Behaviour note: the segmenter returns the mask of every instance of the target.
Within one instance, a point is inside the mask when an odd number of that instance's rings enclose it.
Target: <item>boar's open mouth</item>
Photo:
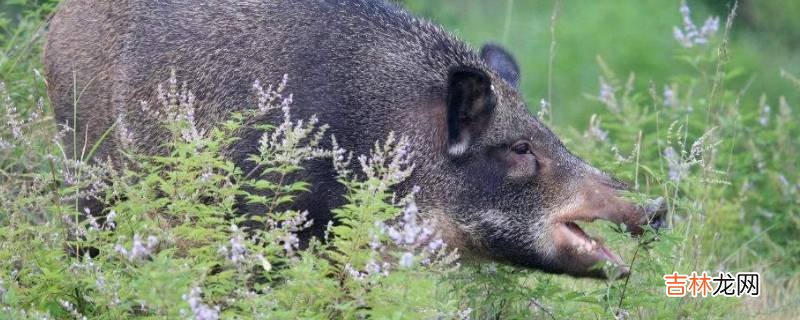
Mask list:
[[[591,236],[580,227],[579,223],[590,223],[597,220],[605,220],[617,224],[624,224],[628,232],[635,236],[639,236],[644,232],[643,225],[649,224],[657,229],[662,225],[665,210],[663,206],[663,199],[659,199],[651,209],[649,205],[644,207],[621,201],[606,201],[592,210],[584,207],[566,214],[558,215],[554,222],[553,237],[557,250],[558,260],[563,262],[563,270],[574,275],[615,278],[626,276],[630,271],[621,256],[606,246],[601,239]],[[601,270],[596,266],[609,263],[613,268],[609,270]],[[611,275],[607,273],[613,271]]]
[[[567,247],[563,249],[571,250],[578,258],[578,265],[585,267],[590,267],[600,262],[606,261],[616,266],[624,269],[623,272],[627,271],[623,259],[604,244],[602,239],[590,236],[574,221],[562,222],[557,223],[555,232],[556,242]]]

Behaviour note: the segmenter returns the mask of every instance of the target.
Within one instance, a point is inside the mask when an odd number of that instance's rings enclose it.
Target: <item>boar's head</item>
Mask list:
[[[425,155],[416,183],[423,186],[418,201],[430,210],[441,210],[440,228],[446,239],[469,255],[551,272],[583,277],[618,277],[629,272],[620,256],[581,229],[576,222],[589,222],[600,219],[626,225],[628,230],[635,234],[643,232],[641,226],[648,223],[660,224],[661,209],[657,214],[646,214],[642,207],[620,198],[620,192],[626,188],[624,184],[588,164],[570,152],[553,132],[532,115],[518,93],[519,69],[513,58],[499,46],[487,45],[481,52],[482,62],[475,65],[457,65],[450,67],[440,113],[437,128],[432,134],[437,137],[436,149],[429,153],[442,156]],[[613,274],[609,274],[597,265],[606,263],[615,266]]]

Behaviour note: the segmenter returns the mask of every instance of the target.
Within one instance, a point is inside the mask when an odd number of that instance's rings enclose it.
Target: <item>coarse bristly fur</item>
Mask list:
[[[252,84],[259,80],[273,82],[287,74],[291,77],[286,91],[294,94],[294,113],[299,119],[317,115],[344,148],[358,154],[367,154],[372,144],[392,131],[410,138],[416,169],[404,187],[421,186],[417,201],[423,211],[436,213],[449,238],[469,253],[510,263],[581,276],[601,276],[576,248],[555,244],[553,227],[575,211],[618,213],[620,221],[640,223],[641,210],[615,196],[622,185],[571,154],[556,136],[530,113],[518,91],[519,69],[511,56],[499,46],[486,47],[482,58],[464,43],[432,23],[416,18],[399,7],[376,0],[210,0],[125,0],[113,1],[65,0],[50,24],[45,57],[48,86],[59,124],[72,126],[75,109],[78,141],[67,141],[66,146],[92,144],[121,116],[125,120],[137,150],[157,154],[165,136],[157,121],[140,109],[142,100],[157,109],[155,88],[174,70],[179,79],[188,81],[196,97],[195,117],[201,127],[210,128],[234,111],[257,106]],[[298,198],[294,206],[308,211],[316,226],[305,236],[319,236],[331,217],[330,209],[341,204],[343,191],[329,162],[315,161],[306,163],[303,179],[312,183],[311,191]],[[230,157],[247,172],[253,167],[246,157],[256,151],[260,132],[244,131],[239,141],[231,147]],[[123,161],[114,138],[103,141],[94,158]],[[243,212],[259,210],[242,205]],[[267,117],[253,121],[275,122]]]

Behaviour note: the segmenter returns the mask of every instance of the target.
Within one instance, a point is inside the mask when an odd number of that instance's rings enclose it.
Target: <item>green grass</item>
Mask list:
[[[295,228],[303,224],[302,213],[276,209],[307,188],[304,183],[281,185],[251,178],[218,152],[244,124],[247,115],[235,116],[204,137],[185,139],[182,134],[194,126],[176,118],[163,123],[173,135],[167,156],[151,157],[130,153],[140,166],[123,171],[104,166],[72,162],[63,157],[41,77],[41,24],[55,2],[16,1],[0,4],[5,13],[0,21],[0,81],[6,85],[0,92],[0,139],[7,144],[0,152],[0,319],[37,318],[182,318],[203,314],[225,318],[434,318],[611,318],[792,318],[800,307],[800,239],[800,177],[797,156],[800,152],[800,84],[796,47],[775,23],[798,23],[788,17],[798,5],[743,7],[726,43],[721,29],[708,46],[683,48],[672,38],[672,27],[681,23],[677,2],[633,1],[617,4],[563,1],[555,21],[555,58],[550,66],[552,2],[515,0],[510,10],[506,2],[469,0],[464,2],[407,0],[409,8],[442,24],[476,46],[490,40],[508,45],[523,66],[523,89],[534,112],[548,93],[551,66],[553,117],[543,117],[575,152],[591,163],[633,184],[632,202],[661,197],[670,207],[670,228],[635,239],[616,231],[612,224],[589,226],[624,256],[634,271],[628,279],[617,281],[578,279],[488,263],[454,262],[446,251],[426,250],[420,243],[396,245],[380,224],[401,214],[416,214],[403,202],[392,202],[388,189],[407,173],[382,171],[357,179],[341,162],[340,181],[348,188],[347,204],[334,212],[344,224],[330,229],[331,241],[297,253],[291,245]],[[719,271],[762,273],[762,291],[760,298],[665,298],[663,274]],[[331,157],[336,149],[311,155],[303,146],[315,146],[323,124],[305,123],[294,146],[265,142],[253,160],[273,176],[303,170],[298,164],[281,160],[309,156]],[[74,199],[80,188],[98,183],[101,197],[114,211],[114,231],[103,222],[80,221]],[[232,218],[236,196],[266,206],[266,225],[253,240],[232,225],[249,217]],[[402,162],[403,138],[387,137],[375,153]],[[694,21],[700,23],[709,13],[726,16],[725,6],[709,1],[692,4]],[[92,247],[104,253],[90,260],[65,254],[65,250]],[[674,102],[663,96],[666,85],[676,93]],[[607,86],[606,95],[599,98],[600,78]],[[267,190],[271,196],[252,194],[251,190]],[[188,112],[175,104],[173,114]],[[143,250],[131,253],[138,240]]]
[[[676,57],[681,53],[672,36],[672,27],[681,25],[678,0],[670,3],[656,0],[623,1],[612,4],[599,1],[561,1],[556,24],[556,36],[557,48],[553,66],[552,100],[554,120],[557,125],[580,127],[586,126],[592,113],[597,113],[597,108],[587,102],[583,94],[597,95],[601,70],[594,61],[600,56],[622,76],[635,71],[638,85],[645,86],[652,81],[661,88],[676,73],[690,70],[689,66],[674,62]],[[476,48],[487,42],[496,42],[504,45],[516,55],[522,68],[522,89],[533,109],[538,108],[538,101],[548,96],[548,69],[551,41],[550,23],[555,1],[508,0],[492,1],[474,0],[448,1],[404,0],[405,4],[413,11],[443,25]],[[749,105],[756,104],[758,94],[763,92],[771,96],[785,95],[791,101],[799,99],[800,94],[778,76],[781,68],[796,74],[800,73],[800,56],[789,46],[794,40],[783,36],[784,30],[792,30],[791,25],[783,29],[773,26],[766,33],[746,26],[741,13],[732,32],[731,64],[739,74],[730,81],[732,85],[740,87],[754,77],[749,91],[758,93],[745,98]],[[800,6],[791,1],[775,1],[768,4],[752,4],[754,14],[776,16],[792,21],[790,13],[800,10]],[[695,21],[701,22],[708,14],[727,15],[726,4],[716,4],[711,11],[700,2],[690,1]],[[512,5],[509,16],[508,4]]]

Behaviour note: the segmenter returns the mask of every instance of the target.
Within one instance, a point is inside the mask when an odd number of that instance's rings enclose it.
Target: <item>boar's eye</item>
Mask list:
[[[512,146],[511,150],[520,155],[530,154],[533,155],[532,148],[531,144],[528,142],[519,142]]]
[[[519,181],[527,181],[537,175],[539,168],[539,163],[537,157],[535,156],[533,147],[531,143],[527,141],[519,141],[511,146],[505,158],[507,164],[509,165],[508,170],[508,175],[512,178]]]

